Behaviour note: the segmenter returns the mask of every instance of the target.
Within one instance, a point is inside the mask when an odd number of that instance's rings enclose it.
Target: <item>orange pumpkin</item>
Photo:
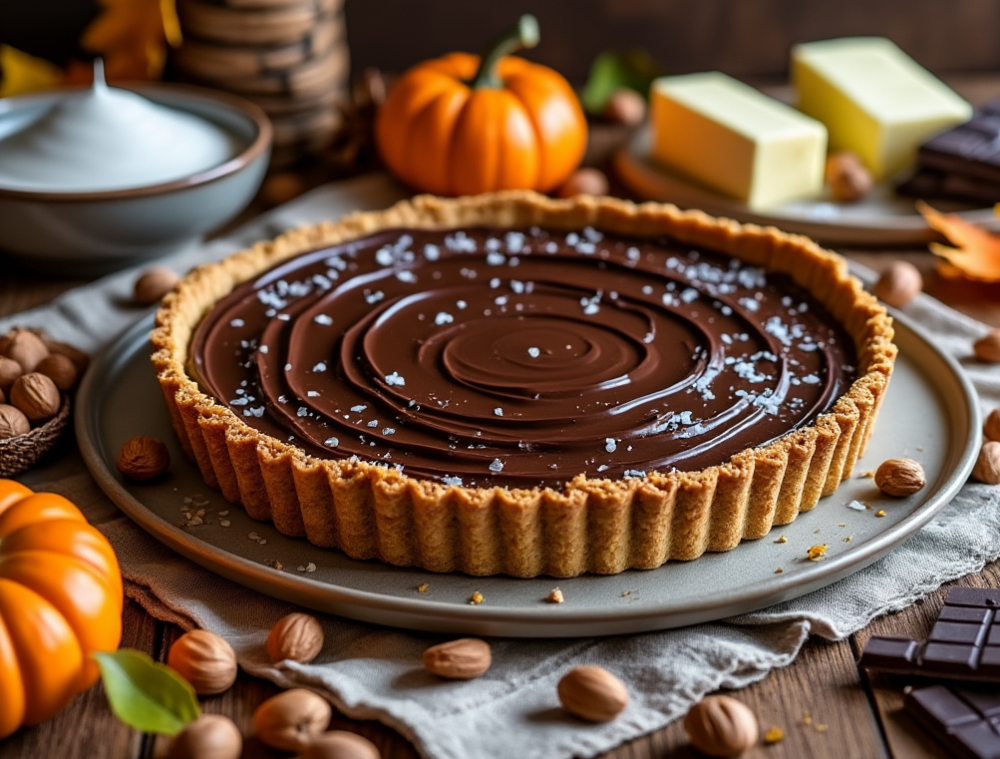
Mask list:
[[[116,651],[121,639],[123,590],[119,564],[109,543],[70,501],[56,494],[35,493],[17,482],[0,479],[0,739],[22,726],[40,723],[58,713],[74,696],[93,685],[100,672],[89,656],[96,651]]]
[[[538,43],[538,28],[533,16],[523,16],[517,27],[500,38],[482,58],[464,53],[454,53],[420,64],[405,73],[390,92],[376,120],[376,139],[383,161],[398,178],[417,189],[443,195],[464,195],[504,189],[531,189],[546,192],[562,184],[582,160],[587,140],[586,120],[576,96],[567,81],[552,69],[506,54]]]

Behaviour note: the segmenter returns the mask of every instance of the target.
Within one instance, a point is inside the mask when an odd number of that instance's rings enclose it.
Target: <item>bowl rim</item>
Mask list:
[[[140,198],[170,193],[208,184],[237,173],[254,162],[270,148],[273,130],[270,120],[260,107],[241,97],[222,91],[180,83],[161,83],[136,82],[132,83],[115,83],[115,87],[145,95],[158,102],[156,95],[185,95],[195,100],[210,101],[216,105],[222,105],[250,120],[256,128],[256,135],[242,151],[223,163],[178,179],[137,187],[112,190],[59,192],[15,189],[0,185],[0,199],[8,199],[47,202],[90,202]],[[87,86],[62,88],[24,95],[0,98],[0,117],[26,106],[51,100],[63,95],[87,90]]]

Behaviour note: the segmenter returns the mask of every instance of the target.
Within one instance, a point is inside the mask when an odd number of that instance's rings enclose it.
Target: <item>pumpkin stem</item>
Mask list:
[[[472,88],[502,88],[502,83],[497,75],[496,69],[499,62],[503,57],[521,49],[534,48],[539,42],[539,29],[537,19],[532,15],[526,14],[521,16],[517,24],[494,40],[483,55],[477,72],[471,83]]]

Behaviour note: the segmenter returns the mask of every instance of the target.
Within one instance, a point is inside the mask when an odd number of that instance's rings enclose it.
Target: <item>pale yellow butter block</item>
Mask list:
[[[836,39],[800,44],[793,48],[791,68],[800,110],[824,123],[828,129],[831,150],[849,150],[855,152],[876,178],[885,178],[914,162],[918,146],[933,134],[970,119],[972,112],[971,106],[887,39],[874,37]]]
[[[706,73],[658,78],[651,87],[652,156],[655,161],[718,192],[745,201],[750,207],[759,208],[778,205],[792,200],[819,195],[822,191],[827,135],[822,124],[722,73]]]

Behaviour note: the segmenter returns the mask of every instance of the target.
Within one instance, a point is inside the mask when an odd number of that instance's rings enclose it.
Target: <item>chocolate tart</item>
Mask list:
[[[733,548],[811,509],[849,476],[871,433],[896,355],[890,316],[847,272],[845,261],[806,238],[665,206],[586,197],[558,202],[526,191],[449,200],[425,196],[382,210],[306,227],[191,272],[163,302],[153,336],[153,361],[177,435],[209,486],[284,533],[363,559],[476,575],[569,576],[647,568]]]

